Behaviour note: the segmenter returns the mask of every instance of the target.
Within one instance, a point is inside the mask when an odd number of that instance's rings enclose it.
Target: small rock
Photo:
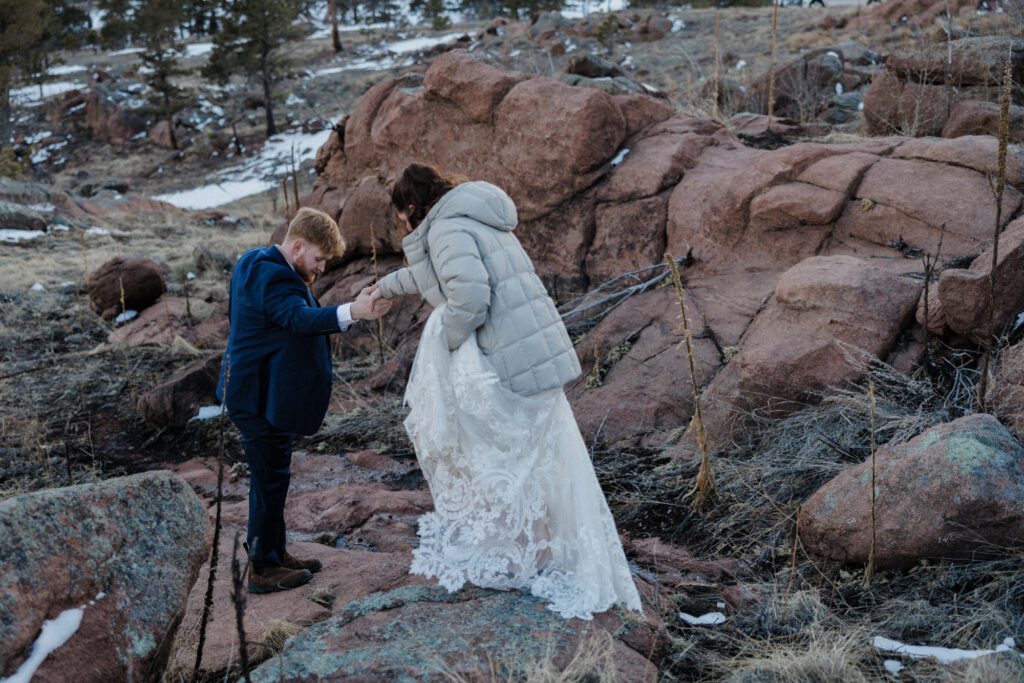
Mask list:
[[[119,257],[109,260],[89,275],[86,285],[92,304],[105,320],[109,320],[127,309],[141,311],[154,303],[166,289],[164,278],[161,267],[150,259],[138,257]]]
[[[184,425],[194,416],[201,405],[216,401],[215,391],[218,379],[222,357],[220,353],[214,353],[206,358],[197,360],[178,370],[165,381],[140,396],[135,406],[147,423],[156,428],[179,427]]]

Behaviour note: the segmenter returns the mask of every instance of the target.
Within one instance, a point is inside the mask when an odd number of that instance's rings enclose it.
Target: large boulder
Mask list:
[[[988,414],[976,414],[934,427],[905,443],[880,447],[875,454],[875,560],[878,567],[906,567],[922,559],[967,558],[1017,544],[1024,535],[1024,449],[996,419]],[[870,554],[872,533],[871,459],[845,470],[821,488],[800,508],[799,525],[800,540],[811,552],[840,561],[866,563]]]
[[[86,124],[98,141],[113,144],[125,144],[137,134],[145,131],[145,121],[127,107],[127,99],[117,91],[96,83],[86,98]]]
[[[942,137],[953,138],[968,135],[989,135],[997,137],[999,133],[1000,107],[999,103],[974,100],[960,101],[954,106],[941,132]],[[1009,141],[1018,144],[1024,142],[1024,106],[1010,105]]]
[[[845,69],[844,57],[841,51],[829,48],[823,48],[810,51],[775,69],[774,88],[774,115],[804,121],[814,118],[836,92],[836,85],[842,83]],[[750,98],[753,111],[767,113],[770,73],[765,73],[750,85]]]
[[[1024,308],[1024,217],[1013,222],[1001,233],[996,274],[996,294],[994,306],[991,297],[992,247],[988,248],[973,261],[968,268],[952,268],[942,271],[937,283],[930,291],[929,314],[929,329],[941,332],[946,328],[964,337],[978,341],[987,339],[990,333],[999,334]],[[919,323],[924,324],[923,298],[918,314]],[[931,310],[932,302],[936,303],[936,310]]]
[[[984,36],[955,40],[948,44],[935,44],[890,55],[886,62],[886,71],[874,80],[864,97],[865,130],[870,135],[886,135],[897,133],[914,136],[940,135],[950,121],[953,108],[963,101],[998,102],[1005,60],[1010,57],[1014,82],[1019,84],[1024,73],[1024,42],[1005,36]],[[1024,104],[1024,91],[1017,85],[1012,93],[1017,104]]]
[[[147,423],[156,428],[175,427],[183,426],[194,416],[201,405],[216,402],[215,391],[219,375],[222,357],[221,353],[214,353],[205,358],[194,361],[173,373],[168,379],[140,396],[136,407]]]
[[[710,450],[728,447],[751,413],[781,415],[798,410],[817,393],[861,377],[858,368],[846,360],[850,348],[884,359],[913,315],[920,293],[920,282],[891,273],[867,261],[848,256],[811,257],[785,272],[776,284],[774,298],[744,333],[737,353],[710,382],[702,395],[702,414]],[[680,448],[680,455],[695,455],[696,425],[690,424]]]
[[[561,672],[583,647],[595,650],[592,674],[614,671],[620,681],[657,681],[658,664],[666,652],[667,636],[663,625],[653,616],[636,618],[616,609],[595,615],[593,621],[566,620],[546,608],[542,600],[516,591],[505,592],[468,588],[450,595],[443,588],[413,585],[367,596],[343,607],[337,614],[299,634],[276,658],[253,671],[253,682],[282,681],[416,680],[420,681],[489,680],[496,664],[524,672],[544,664]]]
[[[166,289],[163,272],[159,264],[149,258],[135,257],[117,257],[106,262],[96,270],[89,274],[86,284],[89,295],[94,307],[104,319],[110,319],[126,310],[140,311],[152,305],[163,293]]]
[[[201,501],[178,475],[157,471],[90,484],[20,495],[0,501],[0,675],[12,676],[24,662],[45,621],[66,613],[65,620],[81,622],[67,641],[44,660],[32,678],[36,681],[103,681],[158,678],[167,659],[190,591],[209,549],[207,513]]]
[[[164,297],[156,304],[147,308],[129,322],[111,332],[106,339],[109,344],[125,344],[129,346],[154,345],[170,344],[177,336],[189,341],[195,338],[190,328],[186,301],[179,297]]]

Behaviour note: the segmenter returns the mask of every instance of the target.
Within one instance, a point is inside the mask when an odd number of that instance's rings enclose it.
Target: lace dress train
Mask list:
[[[505,388],[472,336],[456,352],[449,352],[441,324],[442,306],[434,311],[424,329],[405,396],[411,412],[404,422],[434,500],[435,510],[419,517],[420,546],[415,550],[410,572],[435,578],[451,592],[468,582],[493,589],[525,589],[549,602],[549,607],[564,617],[586,619],[617,604],[639,611],[641,606],[607,503],[598,483],[587,450],[563,390],[557,389],[524,398]]]

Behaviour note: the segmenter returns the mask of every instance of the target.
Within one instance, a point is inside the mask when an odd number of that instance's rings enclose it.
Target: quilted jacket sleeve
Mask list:
[[[490,303],[491,291],[489,277],[481,256],[477,242],[469,231],[461,227],[439,222],[433,225],[429,236],[431,261],[447,300],[442,322],[450,350],[456,350],[486,319]]]
[[[414,281],[410,269],[406,267],[391,273],[380,280],[378,284],[383,297],[389,299],[400,296],[416,294],[420,293]]]

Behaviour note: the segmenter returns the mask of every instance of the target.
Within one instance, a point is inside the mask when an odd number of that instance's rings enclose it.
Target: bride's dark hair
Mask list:
[[[405,212],[412,208],[409,214],[409,221],[413,228],[417,227],[438,200],[458,184],[457,180],[426,164],[412,163],[407,166],[393,185],[391,191],[391,200],[396,210]]]

